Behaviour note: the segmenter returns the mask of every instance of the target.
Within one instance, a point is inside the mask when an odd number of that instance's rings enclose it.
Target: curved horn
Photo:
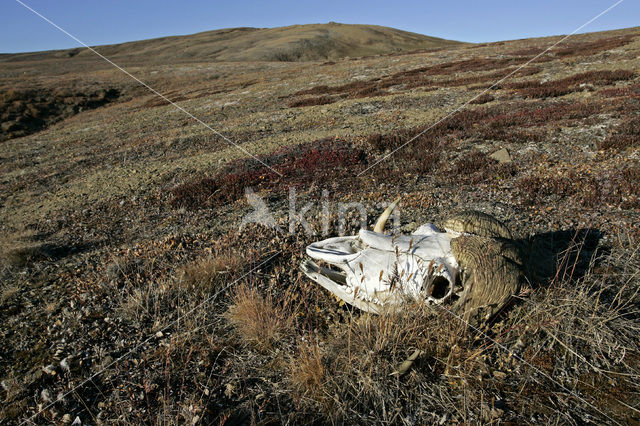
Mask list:
[[[400,201],[401,197],[398,197],[394,202],[390,204],[380,216],[375,225],[373,229],[374,232],[383,233],[386,223],[389,217]]]

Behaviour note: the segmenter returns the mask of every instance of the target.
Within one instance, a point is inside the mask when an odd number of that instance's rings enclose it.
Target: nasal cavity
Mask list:
[[[432,287],[431,296],[436,299],[440,299],[444,297],[448,294],[450,286],[450,282],[445,278],[441,276],[436,276],[432,283]]]

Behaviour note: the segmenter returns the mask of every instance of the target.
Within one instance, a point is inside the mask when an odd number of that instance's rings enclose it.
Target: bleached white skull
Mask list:
[[[305,274],[344,301],[364,311],[379,313],[383,307],[391,307],[399,305],[412,298],[422,298],[433,304],[441,304],[463,289],[455,284],[460,269],[452,252],[450,243],[454,235],[441,231],[433,224],[422,225],[411,235],[396,236],[386,235],[382,232],[387,219],[397,202],[396,200],[382,215],[373,231],[361,230],[358,235],[331,238],[309,245],[305,251],[312,260],[305,260],[301,266]],[[329,266],[319,266],[315,261],[323,262]]]

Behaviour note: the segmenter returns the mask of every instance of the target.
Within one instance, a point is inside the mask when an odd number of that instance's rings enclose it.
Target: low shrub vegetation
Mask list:
[[[640,116],[636,115],[625,119],[618,125],[606,139],[599,143],[598,148],[602,150],[623,150],[630,147],[636,147],[640,146]]]
[[[542,98],[562,96],[576,91],[585,90],[583,85],[602,86],[609,85],[619,81],[632,79],[635,75],[633,71],[625,70],[620,70],[612,71],[607,70],[603,71],[592,71],[573,75],[562,79],[543,82],[533,80],[507,84],[506,87],[512,89],[517,90],[519,94],[526,98]]]
[[[352,147],[344,141],[321,140],[284,149],[270,155],[259,157],[262,161],[280,172],[282,176],[276,176],[274,172],[254,159],[243,160],[232,163],[215,176],[197,178],[176,186],[171,192],[173,197],[170,202],[172,206],[194,209],[214,207],[232,202],[244,196],[245,188],[251,187],[256,190],[268,188],[272,190],[298,185],[309,185],[316,181],[332,182],[339,187],[354,181],[355,172],[366,164],[366,158],[362,151]]]

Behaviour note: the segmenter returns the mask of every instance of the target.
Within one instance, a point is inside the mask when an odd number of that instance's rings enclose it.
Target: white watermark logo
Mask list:
[[[348,202],[330,201],[329,190],[322,190],[320,200],[300,200],[295,187],[290,187],[288,195],[288,233],[293,234],[302,229],[307,236],[329,236],[332,232],[332,223],[336,226],[336,233],[341,236],[345,235],[349,223],[358,222],[361,229],[367,229],[369,207],[361,202]],[[285,232],[265,200],[255,193],[252,188],[245,188],[245,197],[252,210],[242,218],[240,229],[251,223],[258,224],[280,232]],[[391,229],[394,231],[400,228],[400,209],[395,209],[391,216]],[[385,202],[375,204],[375,208],[383,210],[390,204]]]

